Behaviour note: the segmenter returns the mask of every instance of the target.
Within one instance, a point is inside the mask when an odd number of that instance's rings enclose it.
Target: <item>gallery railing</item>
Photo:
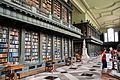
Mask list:
[[[50,14],[43,11],[42,10],[40,7],[39,2],[39,0],[2,0],[4,1],[11,2],[9,3],[14,3],[14,4],[22,7],[28,9],[26,10],[30,10],[34,12],[32,13],[36,13],[41,15],[46,18],[51,19],[57,23],[58,23],[64,27],[65,28],[78,33],[81,34],[81,30],[72,25],[72,24],[64,22],[64,21],[58,18],[53,15]],[[33,10],[34,9],[36,10]]]

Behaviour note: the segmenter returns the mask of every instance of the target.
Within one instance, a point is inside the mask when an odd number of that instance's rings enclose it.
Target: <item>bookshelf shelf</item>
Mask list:
[[[7,62],[8,61],[7,57],[8,59],[8,40],[7,40],[9,35],[8,34],[8,28],[1,26],[0,27],[0,64],[3,64]]]
[[[58,18],[60,18],[60,3],[56,0],[54,0],[54,15]]]
[[[39,51],[38,48],[39,44],[38,40],[39,42],[38,37],[38,33],[29,31],[25,31],[25,61],[26,63],[35,62],[39,62],[38,55],[39,57],[38,52]]]
[[[62,18],[66,24],[67,22],[67,10],[63,5],[62,7],[62,11],[63,15],[62,13]]]
[[[10,32],[8,33],[10,33],[9,38],[9,42],[10,40],[9,45],[9,61],[15,63],[15,62],[19,62],[19,30],[14,28],[10,28]]]
[[[50,13],[51,11],[51,0],[42,0],[42,10],[45,12]]]
[[[52,36],[44,34],[42,34],[42,56],[44,61],[48,60],[52,60]]]
[[[61,38],[56,36],[54,36],[54,54],[55,52],[54,57],[56,59],[61,59]]]
[[[68,49],[68,40],[66,39],[64,39],[64,53],[65,57],[68,57],[69,56]]]
[[[31,62],[31,33],[29,31],[25,31],[25,62],[27,63]]]

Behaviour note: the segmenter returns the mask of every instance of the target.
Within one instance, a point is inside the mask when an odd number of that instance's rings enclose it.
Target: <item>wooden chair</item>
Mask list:
[[[65,64],[67,65],[71,65],[71,57],[67,57],[69,58],[65,58]]]
[[[53,68],[52,61],[46,61],[45,67],[45,71],[51,71]]]

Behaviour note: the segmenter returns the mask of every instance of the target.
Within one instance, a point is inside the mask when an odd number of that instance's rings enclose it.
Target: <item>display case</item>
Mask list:
[[[9,41],[9,62],[13,62],[14,63],[19,62],[19,30],[15,28],[10,28]]]
[[[8,60],[8,40],[9,36],[8,32],[8,28],[0,26],[0,65],[1,65],[7,62]]]

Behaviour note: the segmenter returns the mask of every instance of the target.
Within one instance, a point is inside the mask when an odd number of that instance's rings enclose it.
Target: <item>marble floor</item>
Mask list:
[[[53,73],[49,72],[45,72],[34,75],[24,78],[20,79],[23,80],[120,80],[115,78],[114,78],[106,74],[101,73],[101,64],[100,60],[101,62],[101,57],[99,56],[95,57],[93,57],[90,59],[88,63],[83,63],[77,62],[72,64],[74,65],[67,66],[63,66],[56,69],[56,72],[51,72]],[[110,59],[107,59],[108,64],[108,68],[110,69],[111,63],[109,60]],[[111,58],[110,57],[110,54],[107,54],[107,58]]]

